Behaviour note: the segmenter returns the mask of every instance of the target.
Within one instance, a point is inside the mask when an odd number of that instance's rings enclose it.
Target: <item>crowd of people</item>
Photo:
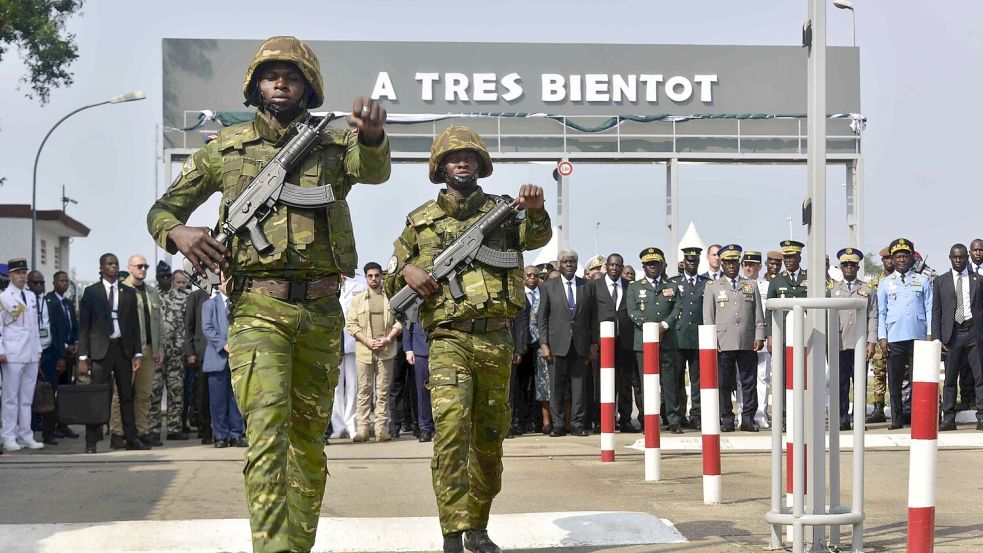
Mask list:
[[[809,278],[800,266],[803,244],[789,240],[764,256],[735,244],[683,249],[676,276],[667,276],[664,252],[652,246],[639,253],[641,275],[618,254],[591,257],[582,269],[576,251],[560,251],[557,261],[524,268],[526,307],[513,322],[514,357],[510,386],[512,417],[508,438],[529,433],[586,436],[600,431],[599,342],[601,321],[614,321],[617,431],[631,433],[644,430],[642,386],[642,325],[657,322],[660,336],[661,409],[663,430],[674,433],[700,429],[699,345],[696,331],[701,324],[717,325],[721,431],[755,432],[770,425],[770,321],[763,304],[770,297],[805,297]],[[244,423],[233,395],[227,343],[229,302],[224,282],[209,294],[191,287],[189,274],[159,262],[154,287],[147,282],[149,266],[142,255],[131,256],[124,272],[114,254],[100,257],[100,281],[86,288],[77,304],[68,294],[70,280],[64,271],[53,273],[50,293],[41,271],[30,271],[24,258],[9,261],[9,285],[0,295],[3,320],[0,355],[3,365],[2,438],[4,450],[38,449],[80,436],[52,410],[33,408],[38,381],[58,387],[114,379],[110,423],[86,427],[85,451],[93,453],[108,434],[111,449],[144,449],[194,438],[215,447],[246,446]],[[850,394],[857,329],[866,324],[873,410],[864,419],[869,424],[888,422],[891,430],[909,423],[912,340],[941,339],[946,356],[940,430],[954,430],[956,410],[977,410],[977,429],[983,430],[983,383],[981,371],[983,325],[974,324],[983,313],[983,239],[951,247],[951,272],[941,274],[917,264],[912,242],[898,238],[880,252],[883,272],[858,279],[863,253],[846,247],[835,257],[843,280],[826,279],[826,296],[867,298],[868,320],[857,321],[852,311],[840,316],[840,428],[853,428]],[[346,317],[338,379],[326,439],[385,442],[409,433],[422,442],[432,441],[435,431],[427,382],[429,355],[426,331],[416,319],[403,325],[390,313],[382,266],[373,262],[363,266],[363,276],[345,277],[337,293]],[[696,273],[704,255],[709,270]]]

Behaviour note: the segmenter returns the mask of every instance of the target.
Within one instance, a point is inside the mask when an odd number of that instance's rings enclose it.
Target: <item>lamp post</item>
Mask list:
[[[32,201],[31,206],[32,210],[31,237],[31,269],[37,268],[36,261],[37,237],[36,233],[37,219],[36,193],[37,189],[37,171],[38,161],[44,146],[49,137],[60,124],[73,115],[83,110],[107,104],[115,104],[133,101],[142,100],[146,97],[142,90],[124,94],[99,102],[80,107],[69,113],[56,122],[46,134],[40,145],[35,158],[33,170],[32,189]]]
[[[833,5],[840,9],[848,10],[851,12],[852,24],[852,28],[853,38],[852,45],[856,48],[856,32],[855,11],[854,7],[853,0],[833,0]]]

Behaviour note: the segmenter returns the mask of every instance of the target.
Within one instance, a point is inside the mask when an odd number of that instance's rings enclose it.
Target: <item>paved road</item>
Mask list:
[[[761,551],[767,544],[768,528],[762,516],[769,507],[769,455],[763,452],[727,453],[723,456],[723,505],[703,506],[699,452],[665,452],[662,483],[644,483],[641,452],[627,448],[639,435],[618,435],[618,462],[605,464],[598,462],[598,438],[550,438],[528,435],[506,442],[505,486],[494,507],[495,514],[543,512],[592,511],[643,512],[671,521],[689,541],[685,543],[612,548],[564,548],[572,553],[600,551],[634,553],[653,551]],[[91,523],[125,520],[245,519],[241,449],[219,449],[175,441],[149,452],[113,452],[90,456],[66,452],[81,450],[81,443],[65,440],[62,445],[35,452],[0,455],[0,485],[6,500],[0,503],[0,524]],[[336,442],[327,448],[330,471],[322,517],[415,517],[436,515],[429,472],[430,444],[420,444],[410,437],[386,444],[355,444]],[[983,454],[979,449],[947,449],[939,452],[936,551],[982,551],[983,545]],[[868,452],[866,471],[866,551],[904,551],[909,454],[902,450]],[[848,452],[841,463],[848,470],[852,465]],[[849,483],[849,471],[842,478]]]

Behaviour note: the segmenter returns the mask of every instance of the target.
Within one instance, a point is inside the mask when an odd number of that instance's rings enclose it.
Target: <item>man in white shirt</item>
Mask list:
[[[0,339],[0,361],[3,380],[0,436],[5,451],[17,451],[25,447],[31,449],[42,449],[44,445],[34,440],[31,424],[33,399],[42,347],[40,336],[37,298],[34,293],[25,290],[28,278],[27,259],[18,258],[8,261],[9,286],[0,294],[0,325],[2,332]]]
[[[358,381],[355,355],[356,339],[344,328],[342,341],[343,349],[339,371],[339,377],[334,396],[330,427],[331,431],[330,437],[345,439],[355,435],[356,399],[358,388]],[[339,299],[343,313],[346,318],[354,296],[366,290],[367,284],[364,278],[360,274],[353,277],[343,276]]]

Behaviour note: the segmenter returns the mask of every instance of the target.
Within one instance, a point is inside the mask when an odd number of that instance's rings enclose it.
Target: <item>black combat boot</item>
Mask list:
[[[443,553],[463,553],[464,551],[462,543],[462,532],[458,531],[447,534],[443,536]]]
[[[886,422],[886,418],[884,412],[884,402],[875,402],[873,406],[873,410],[871,414],[866,417],[866,423],[871,424],[878,423],[882,423]]]
[[[501,553],[501,549],[496,544],[490,540],[486,529],[472,529],[464,532],[464,545],[467,550],[472,553]]]

